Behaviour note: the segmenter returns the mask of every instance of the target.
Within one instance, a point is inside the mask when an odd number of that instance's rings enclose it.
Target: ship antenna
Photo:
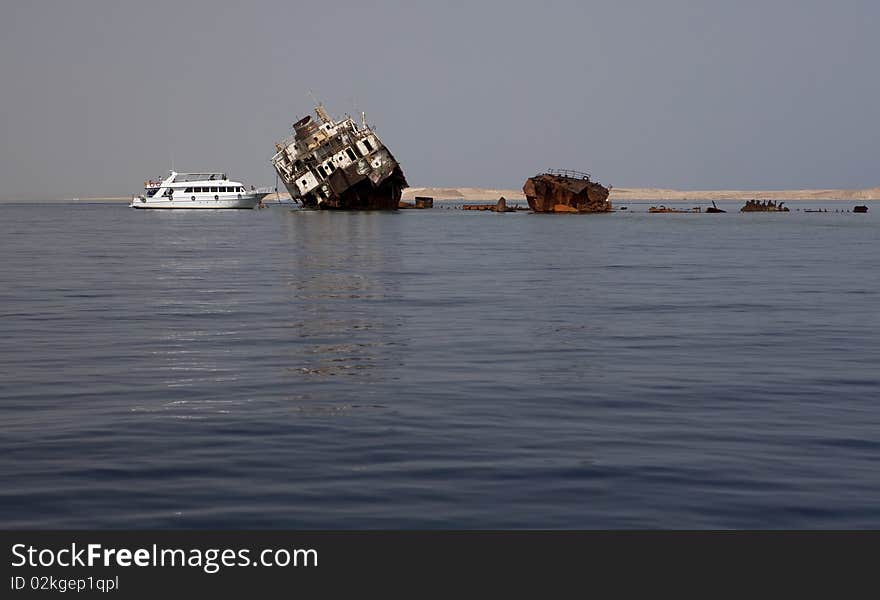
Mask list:
[[[326,110],[322,103],[317,100],[311,90],[307,91],[315,104],[315,111],[320,120],[324,123],[330,123],[332,120]]]

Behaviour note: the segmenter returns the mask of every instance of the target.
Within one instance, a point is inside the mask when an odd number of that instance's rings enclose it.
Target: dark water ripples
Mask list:
[[[0,527],[875,527],[880,525],[880,412],[877,203],[868,214],[647,215],[634,202],[629,213],[569,218],[407,210],[397,214],[321,214],[281,210],[203,213],[140,212],[109,205],[0,205],[0,418]]]

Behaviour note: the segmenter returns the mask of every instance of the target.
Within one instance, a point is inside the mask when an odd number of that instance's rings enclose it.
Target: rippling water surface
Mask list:
[[[349,214],[297,212],[276,206],[263,211],[171,212],[134,211],[119,205],[0,204],[0,527],[196,528],[207,527],[361,528],[878,527],[880,523],[880,273],[878,202],[867,215],[832,212],[844,204],[826,202],[832,213],[738,214],[736,202],[722,215],[651,215],[637,202],[626,212],[586,216],[500,215],[444,210]]]

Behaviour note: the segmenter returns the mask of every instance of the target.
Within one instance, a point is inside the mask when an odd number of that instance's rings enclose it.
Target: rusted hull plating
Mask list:
[[[327,198],[320,202],[313,194],[300,198],[303,208],[329,210],[397,210],[403,190],[408,184],[399,167],[395,167],[389,175],[376,182],[370,177],[359,175],[354,168],[350,174],[348,169],[335,171],[329,179],[328,184],[330,192]],[[292,194],[291,186],[286,184]]]
[[[739,210],[742,212],[789,212],[789,208],[784,206],[782,201],[777,205],[773,200],[762,202],[755,200],[750,200]]]
[[[523,186],[523,190],[530,208],[535,212],[544,213],[562,212],[569,213],[602,213],[612,211],[612,206],[609,200],[610,189],[590,180],[589,174],[567,171],[548,171],[548,172],[529,178]]]

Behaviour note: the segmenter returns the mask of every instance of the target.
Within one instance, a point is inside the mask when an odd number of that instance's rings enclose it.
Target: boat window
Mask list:
[[[244,192],[245,190],[243,186],[240,186],[238,189],[239,192]]]
[[[185,193],[192,193],[193,189],[192,187],[187,187],[184,192]]]
[[[346,153],[351,160],[356,160],[356,156],[352,149],[351,148],[347,148],[346,151]]]
[[[373,147],[370,142],[366,137],[363,141],[364,146],[367,148],[368,152],[372,152],[374,148]]]
[[[216,187],[211,187],[209,192],[216,193],[218,188]]]
[[[227,187],[220,187],[219,190],[221,192],[227,192]]]

